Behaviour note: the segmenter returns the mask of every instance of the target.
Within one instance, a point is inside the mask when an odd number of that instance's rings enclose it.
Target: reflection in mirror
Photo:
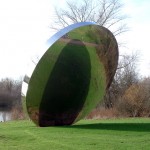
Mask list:
[[[25,75],[23,84],[22,89],[23,96],[26,103],[27,112],[32,121],[37,125],[42,127],[47,126],[68,125],[72,124],[85,117],[96,105],[99,101],[103,99],[105,93],[108,89],[112,81],[117,67],[118,61],[118,46],[115,38],[109,30],[105,28],[89,22],[82,22],[67,27],[63,29],[50,38],[47,43],[47,51],[39,57],[38,61],[32,61],[31,70]]]

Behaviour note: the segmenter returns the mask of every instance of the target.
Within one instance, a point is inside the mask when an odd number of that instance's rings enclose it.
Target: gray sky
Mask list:
[[[0,1],[0,62],[0,78],[10,77],[14,78],[18,78],[26,73],[27,68],[29,68],[30,62],[36,54],[43,48],[46,41],[53,33],[51,32],[49,27],[50,23],[52,23],[54,18],[53,15],[54,4],[63,7],[63,0],[20,0],[6,0],[4,1]],[[138,50],[140,53],[139,70],[141,75],[146,76],[150,76],[150,54],[149,50],[150,18],[150,0],[122,0],[125,5],[123,11],[131,17],[127,20],[126,20],[129,27],[130,27],[130,31],[117,38],[117,40],[121,41],[126,43],[126,45],[120,49],[120,53],[130,53],[130,54],[134,51]]]

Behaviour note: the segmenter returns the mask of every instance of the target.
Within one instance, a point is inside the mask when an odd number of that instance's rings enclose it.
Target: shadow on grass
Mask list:
[[[93,124],[85,124],[79,125],[65,126],[65,128],[83,129],[91,129],[95,130],[93,129],[102,130],[109,130],[124,131],[129,131],[144,132],[150,132],[150,123],[97,123]]]

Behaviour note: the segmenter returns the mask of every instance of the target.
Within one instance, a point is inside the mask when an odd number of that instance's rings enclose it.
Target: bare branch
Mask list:
[[[95,22],[100,25],[112,29],[112,32],[116,34],[114,35],[119,35],[124,32],[128,31],[124,25],[119,25],[119,23],[124,21],[127,17],[126,16],[121,14],[121,10],[123,7],[119,0],[84,0],[80,1],[68,0],[66,3],[66,9],[61,9],[63,8],[57,9],[59,8],[55,9],[55,11],[56,19],[54,27],[64,27],[69,25],[73,23],[89,21]],[[115,28],[115,32],[114,30]]]
[[[122,24],[124,25],[121,25],[118,29],[113,32],[114,35],[117,36],[125,32],[129,31],[129,29],[126,24]]]

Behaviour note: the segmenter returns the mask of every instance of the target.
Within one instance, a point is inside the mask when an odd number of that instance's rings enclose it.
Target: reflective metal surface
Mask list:
[[[22,94],[26,103],[27,112],[29,116],[34,123],[39,126],[70,125],[83,118],[93,109],[100,100],[102,100],[105,93],[108,89],[112,81],[117,67],[118,59],[118,48],[116,40],[112,33],[108,29],[89,22],[82,22],[67,27],[58,32],[47,41],[46,46],[47,51],[41,57],[34,70],[31,76],[25,75],[23,86],[28,89],[27,94]]]

